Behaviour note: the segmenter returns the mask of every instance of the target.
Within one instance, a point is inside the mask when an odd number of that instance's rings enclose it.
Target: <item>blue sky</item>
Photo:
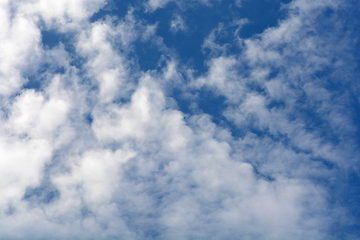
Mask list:
[[[5,0],[0,3],[0,231],[0,239],[182,239],[301,240],[306,239],[347,240],[360,239],[360,171],[360,105],[359,58],[360,3],[350,0],[157,0],[135,1],[101,0],[17,1]]]

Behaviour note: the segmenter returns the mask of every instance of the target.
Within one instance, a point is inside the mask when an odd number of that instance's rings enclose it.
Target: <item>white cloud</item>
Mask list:
[[[188,28],[187,27],[183,19],[180,15],[178,15],[171,21],[170,26],[170,30],[176,33],[177,32],[180,30],[184,31]]]
[[[154,11],[155,10],[158,8],[162,8],[163,7],[170,2],[174,0],[149,0],[147,4],[148,4],[148,5],[151,9],[152,10]]]
[[[239,38],[238,37],[239,32],[244,25],[248,23],[248,19],[238,19],[240,20],[235,20],[231,23],[225,26],[224,23],[219,23],[218,27],[212,30],[208,36],[206,37],[202,46],[203,49],[207,49],[211,50],[211,53],[212,57],[220,56],[222,55],[226,55],[228,52],[228,48],[232,46],[234,44],[232,43],[227,43],[222,45],[216,42],[217,40],[223,36],[225,36],[232,34],[230,35],[234,35],[235,38]],[[236,27],[235,31],[229,29],[234,27]]]
[[[332,49],[337,45],[337,39],[317,34],[316,18],[324,8],[337,8],[337,1],[318,1],[296,0],[287,5],[289,17],[254,38],[240,39],[240,54],[228,54],[225,46],[215,43],[221,32],[221,27],[213,31],[204,41],[203,48],[210,48],[213,52],[207,61],[209,70],[199,77],[183,76],[186,70],[156,34],[156,25],[146,25],[129,11],[124,19],[107,18],[93,23],[88,22],[88,18],[104,5],[104,1],[80,1],[49,1],[16,2],[11,11],[9,2],[1,2],[0,22],[5,34],[0,39],[0,47],[5,51],[0,63],[1,77],[0,152],[0,238],[14,239],[115,238],[142,239],[149,238],[220,239],[237,237],[243,239],[329,239],[329,227],[346,213],[342,208],[330,206],[327,189],[313,179],[331,179],[358,159],[359,154],[349,132],[358,130],[343,107],[348,105],[347,93],[329,91],[325,85],[327,75],[314,77],[315,73],[327,66],[342,68],[340,56],[334,65]],[[182,113],[170,93],[181,84],[180,91],[196,91],[202,88],[226,99],[223,114],[234,129],[212,122],[212,116],[199,112]],[[131,56],[134,41],[154,41],[167,55],[164,68],[142,72]],[[46,27],[61,31],[72,31],[75,51],[68,54],[63,44],[45,50],[41,43],[41,22],[45,21]],[[50,185],[60,193],[50,201],[34,200],[44,184]],[[21,89],[30,74],[42,82],[39,89]],[[179,15],[174,21],[174,30],[186,30]],[[153,11],[170,1],[148,1]],[[83,59],[84,63],[72,67],[73,55]],[[305,115],[312,114],[319,118],[319,127]],[[51,65],[41,74],[36,73],[46,64]],[[339,140],[329,141],[326,134]],[[337,166],[331,169],[326,163],[332,163]],[[64,68],[60,74],[56,68]],[[241,27],[245,20],[237,23]]]
[[[5,1],[0,5],[1,9],[1,17],[0,21],[2,35],[1,36],[0,48],[2,53],[0,57],[0,66],[1,72],[0,79],[0,95],[10,95],[20,88],[22,84],[26,82],[26,80],[22,75],[24,70],[27,71],[26,63],[30,61],[34,63],[34,68],[36,68],[36,63],[41,54],[41,49],[39,46],[41,38],[40,31],[33,20],[28,18],[22,14],[17,14],[11,18],[11,13],[10,4]]]
[[[243,40],[243,54],[236,60],[233,56],[216,58],[210,66],[209,75],[196,79],[197,87],[205,86],[216,86],[214,91],[227,97],[228,102],[233,104],[225,113],[226,117],[241,127],[252,125],[262,131],[267,129],[272,135],[286,134],[294,144],[302,149],[314,151],[314,156],[320,156],[339,163],[341,157],[335,153],[345,146],[333,146],[329,143],[324,143],[320,132],[306,130],[307,125],[305,117],[295,112],[301,109],[308,111],[314,111],[297,102],[301,98],[316,109],[314,114],[331,126],[331,130],[340,135],[354,131],[354,125],[345,113],[339,113],[338,108],[347,101],[348,95],[339,96],[339,101],[333,101],[334,95],[326,89],[321,80],[313,80],[313,74],[326,67],[333,66],[335,70],[339,69],[336,65],[332,65],[333,52],[337,39],[328,38],[328,43],[324,44],[324,36],[317,36],[313,34],[308,34],[309,31],[316,32],[316,15],[321,13],[321,8],[332,8],[336,9],[337,5],[335,1],[325,1],[313,4],[307,1],[295,1],[288,5],[290,9],[290,17],[280,22],[279,26],[267,29],[259,37]],[[240,66],[245,63],[250,65],[249,73],[251,77],[244,77],[245,74],[240,71],[229,71],[228,64],[221,63],[232,62],[232,66]],[[279,73],[274,77],[270,77],[270,69],[274,69]],[[265,91],[259,92],[250,89],[255,86]],[[331,109],[324,112],[322,107],[332,105]],[[268,108],[274,102],[281,106]],[[339,128],[343,129],[347,125],[347,130],[338,131]],[[318,106],[312,105],[313,101],[317,102]],[[336,151],[329,152],[333,147]],[[214,78],[218,84],[214,85]],[[296,118],[290,122],[290,118]],[[211,42],[215,41],[214,36]],[[316,92],[316,96],[311,94]]]
[[[211,6],[211,0],[198,0],[194,1],[180,0],[149,0],[145,2],[145,5],[147,9],[147,11],[154,11],[158,9],[159,8],[163,8],[168,4],[172,2],[174,2],[179,6],[182,8],[186,7],[186,5],[202,4],[203,5]],[[235,0],[236,4],[238,3],[238,0]]]
[[[44,96],[35,92],[34,90],[29,90],[23,92],[18,98],[16,102],[13,105],[12,114],[9,120],[11,132],[21,135],[26,134],[31,138],[45,137],[46,138],[50,137],[55,129],[57,127],[63,123],[69,110],[69,103],[61,99],[52,98],[45,102]]]
[[[85,21],[106,4],[106,0],[76,0],[72,1],[68,0],[56,1],[36,0],[38,1],[25,2],[27,1],[19,2],[17,9],[19,13],[23,13],[35,19],[39,17],[45,22],[47,28],[57,27],[60,30],[70,29],[74,27],[78,27],[78,25]]]

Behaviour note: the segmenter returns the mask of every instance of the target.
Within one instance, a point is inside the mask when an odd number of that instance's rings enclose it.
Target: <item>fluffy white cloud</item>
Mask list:
[[[338,10],[340,1],[319,1],[295,0],[285,6],[290,15],[277,25],[250,39],[241,39],[238,34],[247,20],[229,23],[232,27],[237,26],[233,34],[240,50],[238,54],[228,54],[228,46],[216,42],[217,38],[230,27],[220,25],[204,41],[202,48],[212,50],[207,61],[208,70],[199,77],[192,76],[192,70],[182,65],[156,34],[156,25],[148,25],[129,11],[122,20],[110,17],[90,23],[89,17],[105,5],[106,1],[53,1],[31,1],[1,2],[0,13],[1,28],[0,47],[3,53],[0,57],[0,103],[0,239],[71,239],[104,239],[113,238],[136,239],[217,239],[232,238],[253,239],[330,239],[330,227],[348,215],[343,208],[330,204],[328,188],[316,179],[332,181],[342,171],[358,161],[359,154],[353,135],[357,128],[345,107],[349,105],[350,98],[344,87],[337,91],[330,91],[326,84],[329,80],[341,82],[341,69],[346,66],[346,52],[345,48],[334,51],[335,45],[349,40],[336,34],[321,32],[321,26],[316,24],[325,9]],[[198,100],[193,92],[204,90],[225,98],[223,113],[225,124],[215,124],[214,117],[199,111],[181,112],[172,93],[175,88],[185,96],[192,94],[194,103]],[[145,72],[140,71],[133,54],[136,41],[153,43],[166,55],[163,67]],[[69,33],[72,40],[49,49],[41,44],[41,32],[44,28]],[[41,83],[36,89],[22,88],[31,76]],[[153,11],[171,1],[150,1],[147,6]],[[185,25],[179,16],[172,24],[174,30],[185,30]],[[332,68],[332,73],[316,74],[328,67]],[[328,24],[338,31],[336,21]],[[68,52],[67,44],[74,48],[73,52]]]

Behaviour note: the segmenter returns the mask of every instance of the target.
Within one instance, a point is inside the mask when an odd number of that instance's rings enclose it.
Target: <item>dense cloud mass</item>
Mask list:
[[[275,1],[272,11],[264,9],[271,18],[261,20],[257,8],[270,3],[265,0],[200,0],[194,1],[172,0],[125,1],[85,0],[0,0],[0,239],[268,239],[360,239],[360,212],[357,206],[360,199],[360,135],[359,2],[348,0],[309,0]],[[257,18],[263,22],[263,27],[255,32]],[[205,11],[210,18],[194,19]],[[242,9],[255,17],[238,14]]]

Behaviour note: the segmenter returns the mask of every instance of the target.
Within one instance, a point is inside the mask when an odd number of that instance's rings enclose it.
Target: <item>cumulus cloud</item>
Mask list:
[[[202,49],[211,49],[205,62],[207,69],[198,75],[171,50],[156,30],[158,26],[141,19],[130,9],[123,18],[108,16],[91,22],[90,17],[109,2],[97,0],[59,1],[2,1],[0,8],[0,47],[3,51],[0,57],[0,239],[107,239],[111,238],[130,239],[337,239],[338,235],[330,231],[334,225],[347,225],[346,219],[351,215],[329,190],[339,175],[358,164],[359,155],[357,138],[358,126],[351,112],[357,110],[352,103],[353,78],[343,78],[343,70],[353,71],[349,64],[351,39],[341,34],[347,31],[335,14],[344,7],[340,1],[323,1],[294,0],[283,7],[289,15],[275,26],[247,39],[241,38],[241,29],[248,21],[244,19],[220,24],[203,40]],[[151,42],[162,54],[159,68],[142,71],[137,62],[136,44]],[[201,110],[201,90],[224,98],[223,107],[218,117]],[[50,29],[72,39],[48,48],[42,44],[42,32]],[[181,100],[173,94],[178,90],[181,96],[192,96],[190,106],[197,106],[197,111],[183,112]],[[189,28],[178,14],[169,27],[175,32]],[[147,1],[152,11],[165,6],[169,1]],[[223,33],[231,36],[232,42],[218,41]],[[28,82],[39,82],[39,87],[31,87]],[[338,87],[334,90],[329,84],[330,80]],[[334,13],[329,17],[324,12]],[[322,29],[325,23],[329,30]]]

